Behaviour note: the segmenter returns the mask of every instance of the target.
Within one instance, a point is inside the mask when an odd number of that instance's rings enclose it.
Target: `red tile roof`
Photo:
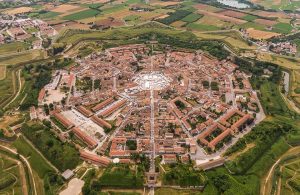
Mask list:
[[[72,130],[76,136],[87,144],[89,148],[95,148],[97,146],[97,142],[92,138],[84,132],[77,127],[74,127]]]
[[[106,106],[110,104],[115,100],[113,99],[115,98],[111,97],[98,104],[94,107],[93,106],[92,111],[94,111],[95,112],[100,110]]]
[[[82,114],[87,117],[91,117],[93,114],[93,112],[92,112],[83,106],[79,105],[81,106],[76,107],[78,111]]]
[[[80,157],[85,160],[89,161],[94,164],[98,165],[107,166],[111,163],[111,159],[108,158],[104,156],[97,156],[99,155],[89,153],[85,151],[80,151]]]
[[[102,112],[101,114],[100,112],[100,116],[107,117],[120,108],[125,105],[127,101],[124,99],[120,101],[115,104]]]
[[[53,114],[56,119],[66,128],[69,129],[73,127],[75,125],[71,122],[60,113],[55,113]]]
[[[99,126],[108,128],[109,129],[113,128],[112,127],[109,123],[102,119],[96,116],[92,116],[94,117],[91,117],[92,121],[99,125]]]

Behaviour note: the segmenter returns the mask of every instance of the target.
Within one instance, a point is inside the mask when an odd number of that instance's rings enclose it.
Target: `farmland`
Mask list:
[[[258,30],[252,28],[248,28],[250,29],[247,29],[247,33],[249,34],[249,37],[259,39],[267,39],[280,35],[279,33],[271,32],[264,31]]]
[[[5,44],[0,45],[0,54],[3,55],[11,53],[19,52],[24,51],[28,49],[29,49],[30,44],[22,42],[15,42],[11,43]]]
[[[84,10],[73,14],[64,16],[63,19],[68,20],[79,20],[87,18],[93,17],[99,14],[100,12],[99,10],[91,9],[87,9],[89,10]]]
[[[103,61],[102,57],[108,53],[115,56],[113,47],[144,44],[146,50],[152,47],[153,52],[148,51],[140,56],[136,54],[128,55],[130,66],[134,66],[132,55],[138,58],[158,53],[160,58],[149,58],[155,69],[162,64],[160,59],[170,58],[170,65],[179,59],[186,56],[203,55],[202,59],[184,60],[181,67],[192,66],[198,61],[208,61],[203,66],[210,65],[215,59],[220,60],[207,71],[217,72],[205,81],[212,80],[209,86],[217,86],[219,91],[211,91],[207,103],[218,93],[230,90],[231,80],[221,83],[217,75],[230,69],[231,62],[237,78],[231,79],[239,83],[239,77],[245,77],[251,91],[244,93],[241,87],[235,89],[248,99],[254,99],[258,110],[265,113],[245,112],[252,118],[266,117],[263,121],[255,122],[248,133],[238,136],[239,140],[229,148],[223,157],[227,160],[224,165],[204,172],[188,148],[182,147],[187,151],[188,163],[184,165],[181,154],[176,156],[175,163],[163,163],[153,168],[159,173],[158,180],[159,187],[155,188],[155,194],[199,194],[190,186],[204,187],[202,194],[259,194],[264,188],[269,193],[285,194],[300,193],[300,174],[300,150],[297,146],[300,142],[300,117],[287,102],[287,98],[300,107],[300,64],[299,53],[276,54],[269,45],[259,45],[263,42],[278,40],[290,41],[284,37],[292,36],[291,41],[300,47],[299,30],[291,13],[276,10],[286,9],[294,11],[299,2],[292,1],[289,5],[286,0],[253,0],[253,2],[275,10],[259,8],[236,9],[208,2],[200,0],[169,1],[155,0],[148,2],[141,0],[112,1],[106,0],[73,0],[75,1],[38,2],[29,7],[7,8],[1,10],[11,14],[22,14],[29,17],[42,19],[59,32],[55,37],[39,36],[39,26],[24,29],[34,37],[29,41],[11,41],[0,45],[0,123],[0,134],[2,129],[13,134],[10,124],[25,120],[14,142],[6,144],[28,160],[32,168],[38,194],[58,194],[66,185],[68,181],[62,180],[61,173],[68,169],[74,170],[76,177],[81,177],[85,182],[82,195],[95,193],[112,194],[146,194],[149,190],[143,191],[148,168],[141,166],[142,162],[148,165],[148,155],[145,161],[135,158],[135,152],[129,151],[128,159],[119,164],[110,163],[115,157],[110,156],[108,167],[93,167],[88,163],[83,163],[79,153],[84,150],[106,156],[116,148],[108,139],[94,150],[80,140],[72,143],[74,129],[63,127],[62,123],[52,117],[52,113],[69,111],[79,105],[85,105],[76,95],[81,96],[84,90],[78,85],[82,76],[95,73],[89,69],[79,70],[81,62],[93,62],[89,55],[96,51],[105,65],[125,56],[121,48],[117,53],[121,56]],[[25,194],[26,187],[31,188],[30,181],[22,180],[26,173],[25,167],[14,160],[0,153],[0,193],[13,194]],[[43,101],[36,101],[41,89],[49,82],[55,83],[54,70],[63,69],[56,72],[60,81],[66,82],[56,86],[67,85],[75,74],[74,88],[68,88],[67,98],[45,105]],[[94,96],[101,102],[111,95],[98,94],[98,90],[111,87],[111,80],[97,80],[97,88],[94,79],[85,84],[90,91],[96,90],[91,95],[87,95],[84,100]],[[181,89],[186,88],[186,79],[197,97],[189,101],[202,106],[202,91],[207,90],[185,77]],[[281,70],[291,73],[290,90],[287,96],[283,96]],[[134,77],[122,74],[117,77],[112,95],[128,84],[121,82],[124,77],[128,76],[127,82]],[[41,49],[33,49],[32,41],[40,38],[43,42]],[[207,107],[214,109],[224,109],[224,115],[229,110],[217,102]],[[123,133],[122,124],[108,135],[117,136]],[[237,105],[232,104],[237,95],[229,105],[244,111],[246,106],[241,101]],[[45,97],[51,99],[51,92],[53,85],[47,85]],[[130,141],[123,145],[118,143],[117,148],[127,151]],[[138,60],[146,72],[148,61]],[[38,119],[30,119],[34,114],[32,107],[37,108]],[[174,83],[182,78],[181,71],[177,71]],[[188,189],[172,189],[165,186],[180,186]],[[60,60],[72,62],[65,66],[60,65]],[[178,138],[178,126],[174,131],[174,140]],[[272,177],[268,179],[268,172],[274,166]],[[209,116],[218,114],[215,110],[209,110]],[[123,109],[133,106],[132,102],[128,102]],[[118,122],[101,117],[114,125]],[[83,125],[79,128],[89,128],[88,133],[95,130]],[[108,145],[104,152],[100,150],[104,144]],[[184,96],[176,91],[172,96]],[[225,63],[225,68],[218,69],[221,63]],[[181,112],[190,113],[189,107]],[[219,123],[218,119],[212,117],[214,123]],[[193,129],[198,127],[198,123],[193,123]],[[59,128],[53,127],[48,118]],[[107,137],[101,134],[101,142]],[[217,136],[209,136],[211,142]],[[234,116],[235,123],[241,118]],[[144,143],[134,142],[138,147]],[[192,136],[197,141],[197,132]],[[222,97],[222,101],[227,101],[228,97]],[[124,66],[118,62],[113,65]],[[8,35],[5,29],[2,35]],[[209,155],[206,160],[212,161]],[[80,102],[72,105],[75,100]],[[85,69],[89,63],[84,63]],[[87,105],[89,110],[93,105]],[[40,115],[44,111],[47,115]],[[155,104],[160,106],[160,101]],[[122,116],[120,121],[126,118]],[[260,101],[262,105],[257,106]]]
[[[6,76],[6,66],[0,66],[0,80],[4,80]]]

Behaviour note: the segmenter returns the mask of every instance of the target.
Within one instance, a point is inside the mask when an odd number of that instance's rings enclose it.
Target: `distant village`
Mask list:
[[[262,119],[262,110],[256,92],[252,89],[246,74],[238,70],[236,65],[229,60],[219,61],[201,52],[177,51],[166,45],[162,51],[155,51],[156,43],[144,44],[127,45],[108,49],[99,53],[94,53],[82,59],[77,59],[76,64],[68,70],[58,70],[53,73],[52,81],[41,90],[38,97],[39,107],[31,107],[30,112],[31,120],[49,120],[55,128],[55,132],[62,141],[73,141],[79,149],[82,159],[94,164],[106,166],[111,163],[132,163],[130,156],[135,153],[143,153],[147,155],[162,155],[162,163],[187,162],[195,159],[197,166],[205,169],[223,164],[224,160],[221,154],[241,136],[249,130]],[[45,108],[49,109],[49,113],[45,113]],[[152,52],[150,48],[155,48]]]
[[[18,16],[4,15],[0,15],[0,44],[9,43],[16,41],[27,41],[32,43],[32,48],[34,49],[38,49],[42,48],[42,43],[43,39],[52,37],[58,34],[58,32],[46,22],[39,19],[31,19],[26,17]]]
[[[266,52],[270,51],[277,54],[284,55],[296,55],[298,51],[297,49],[297,45],[296,44],[289,41],[276,42],[272,42],[272,40],[266,39],[267,40],[261,39],[257,40],[257,39],[250,38],[248,32],[244,29],[240,29],[240,31],[242,34],[244,38],[249,39],[249,41],[258,46],[259,50]]]

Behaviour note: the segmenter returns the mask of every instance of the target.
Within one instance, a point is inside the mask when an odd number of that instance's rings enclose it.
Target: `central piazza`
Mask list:
[[[177,50],[167,45],[159,45],[135,44],[106,49],[99,53],[92,54],[82,59],[76,59],[77,65],[71,67],[69,71],[62,70],[55,72],[51,83],[44,87],[39,94],[39,104],[54,103],[54,109],[51,113],[51,121],[56,123],[61,139],[70,139],[79,146],[82,159],[95,164],[105,166],[111,163],[131,163],[130,156],[135,153],[144,153],[150,158],[151,164],[149,172],[154,171],[154,159],[159,156],[163,159],[160,163],[173,163],[179,160],[184,163],[190,159],[196,161],[197,166],[201,167],[211,162],[211,159],[222,159],[221,154],[230,146],[236,142],[237,138],[250,131],[253,126],[262,120],[264,116],[256,93],[251,87],[248,75],[238,70],[237,66],[229,60],[219,60],[200,51]],[[65,105],[58,104],[65,97]],[[75,136],[69,136],[72,131]]]
[[[139,74],[135,79],[134,77],[134,82],[135,82],[139,85],[141,90],[161,90],[168,86],[171,81],[170,79],[165,76],[164,75],[163,73],[159,72],[149,72],[147,73],[143,73]]]

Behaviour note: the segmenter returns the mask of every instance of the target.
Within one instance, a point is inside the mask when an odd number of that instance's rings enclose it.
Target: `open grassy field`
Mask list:
[[[29,49],[30,45],[30,44],[23,42],[11,42],[13,43],[1,44],[0,47],[0,55],[2,55],[6,54],[19,52]]]
[[[292,70],[290,75],[290,78],[291,82],[290,80],[291,85],[290,86],[290,90],[289,95],[298,107],[300,107],[300,79],[299,81],[300,75],[300,70]]]
[[[192,194],[196,195],[197,194],[203,194],[199,191],[198,193],[196,191],[190,190],[181,190],[169,188],[156,188],[155,193],[155,194],[160,195],[165,195],[169,194],[176,195],[188,195]]]
[[[19,7],[17,8],[13,8],[6,11],[4,13],[12,15],[24,13],[29,12],[33,10],[31,7]]]
[[[242,17],[243,19],[248,21],[252,21],[258,18],[257,16],[251,15],[247,14],[249,15],[245,15],[247,16]]]
[[[0,80],[4,80],[6,76],[6,66],[0,66]]]
[[[34,170],[39,176],[40,178],[44,178],[47,173],[51,172],[55,172],[55,171],[44,158],[42,158],[40,154],[34,149],[32,147],[23,137],[19,137],[13,144],[13,146],[17,149],[18,153],[19,153],[28,158],[31,165]]]
[[[155,22],[156,23],[152,23],[144,24],[145,28],[140,26],[134,27],[124,27],[116,29],[111,29],[104,31],[97,31],[99,32],[91,31],[84,31],[68,30],[63,33],[57,40],[58,43],[75,44],[76,44],[82,41],[89,40],[101,40],[117,38],[119,40],[124,40],[124,41],[131,37],[135,37],[142,34],[154,32],[159,32],[164,34],[175,35],[180,35],[184,32],[173,30],[170,28]],[[182,37],[185,38],[190,38],[188,37]],[[148,25],[150,26],[145,26]]]
[[[300,59],[286,57],[284,56],[273,55],[268,53],[265,53],[259,52],[257,58],[262,61],[273,62],[271,63],[277,64],[282,67],[288,69],[299,70],[300,68]]]
[[[292,31],[293,27],[292,28],[291,24],[287,23],[278,23],[274,25],[273,24],[273,29],[272,31],[279,33],[286,34],[290,33]]]
[[[194,32],[194,34],[201,39],[206,40],[213,40],[213,39],[217,40],[222,41],[228,45],[235,51],[238,53],[243,50],[253,50],[257,47],[253,45],[250,45],[243,39],[241,37],[237,32],[233,31],[217,31],[212,33],[207,33],[203,32],[203,33],[198,32]]]
[[[4,80],[0,80],[0,107],[3,108],[11,97],[12,97],[12,95],[16,93],[17,89],[17,82],[16,84],[17,79],[15,70],[12,69],[14,68],[7,68],[7,71],[6,76]]]
[[[249,36],[250,37],[256,39],[263,39],[263,40],[278,36],[281,34],[275,32],[271,32],[259,30],[257,30],[253,28],[249,28],[248,27],[247,32]]]
[[[220,28],[216,26],[204,24],[198,23],[191,23],[187,25],[187,29],[193,30],[196,31],[213,31],[220,30]]]
[[[29,62],[33,60],[35,60],[44,59],[46,56],[46,51],[40,50],[29,50],[31,51],[26,51],[19,53],[10,55],[0,56],[0,65],[16,65],[16,64]]]
[[[80,7],[76,5],[67,4],[64,4],[57,6],[50,10],[53,12],[64,13],[69,12],[78,8]]]
[[[203,18],[203,16],[199,14],[191,13],[191,14],[183,18],[182,21],[190,23],[195,22],[201,18],[202,16]]]
[[[81,20],[87,18],[93,17],[99,14],[100,12],[100,11],[93,9],[89,9],[85,10],[78,12],[68,15],[64,16],[63,19],[68,20]]]

